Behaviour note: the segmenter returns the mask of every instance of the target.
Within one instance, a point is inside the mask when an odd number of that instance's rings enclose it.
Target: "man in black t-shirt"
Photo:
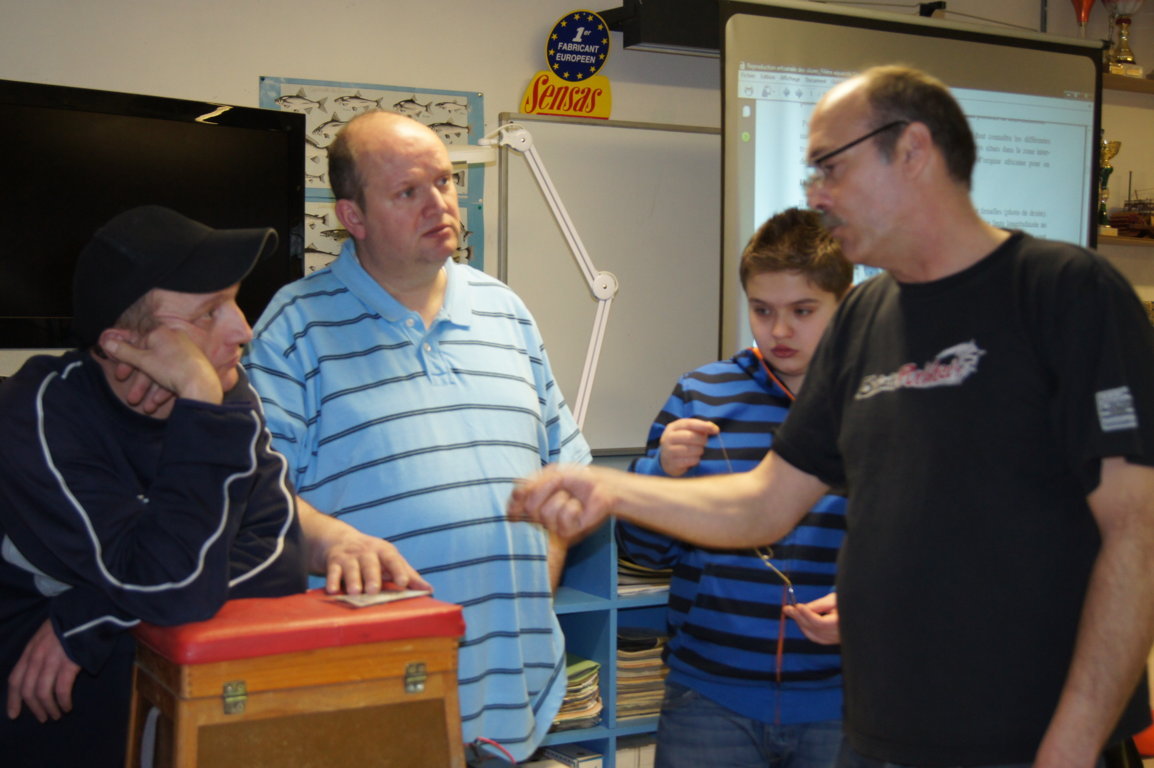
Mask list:
[[[810,121],[808,198],[851,261],[885,268],[887,273],[850,292],[816,353],[804,389],[765,462],[747,474],[678,482],[595,469],[551,468],[522,485],[510,503],[510,514],[537,519],[568,537],[597,523],[609,513],[697,544],[730,548],[767,543],[786,533],[829,485],[847,483],[851,497],[838,588],[846,687],[847,766],[1025,765],[1090,768],[1104,749],[1150,722],[1143,671],[1154,632],[1154,336],[1134,292],[1112,267],[1089,251],[995,228],[981,220],[968,196],[976,148],[964,115],[943,84],[916,70],[881,66],[832,88],[817,106]]]

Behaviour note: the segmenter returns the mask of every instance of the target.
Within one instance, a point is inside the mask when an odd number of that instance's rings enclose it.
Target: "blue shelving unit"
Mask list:
[[[620,737],[656,732],[657,717],[618,721],[616,709],[616,641],[618,627],[632,626],[665,628],[666,593],[620,598],[617,594],[617,555],[612,520],[608,522],[569,551],[566,567],[555,600],[555,608],[566,637],[567,648],[571,653],[600,663],[600,684],[603,703],[602,723],[595,727],[550,733],[544,744],[579,743],[604,755],[604,768],[615,768],[617,741]]]

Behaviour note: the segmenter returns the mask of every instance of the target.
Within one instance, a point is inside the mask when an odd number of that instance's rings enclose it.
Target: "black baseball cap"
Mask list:
[[[260,259],[275,250],[279,238],[273,228],[214,229],[163,206],[145,205],[118,214],[101,227],[81,251],[73,278],[73,335],[82,346],[94,344],[103,330],[113,326],[122,313],[150,290],[158,288],[186,293],[211,293],[239,283]]]

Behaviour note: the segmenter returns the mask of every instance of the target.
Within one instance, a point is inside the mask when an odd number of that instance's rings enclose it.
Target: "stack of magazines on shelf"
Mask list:
[[[600,690],[599,679],[600,665],[596,662],[567,653],[567,688],[560,710],[554,720],[551,731],[559,731],[592,727],[600,723],[603,706]]]
[[[632,562],[619,556],[618,561],[618,585],[617,592],[619,597],[668,592],[672,569],[650,569]]]
[[[667,639],[662,631],[637,627],[619,627],[617,641],[617,720],[624,720],[657,716],[660,711],[664,690],[664,681],[668,670],[662,659],[662,652]]]

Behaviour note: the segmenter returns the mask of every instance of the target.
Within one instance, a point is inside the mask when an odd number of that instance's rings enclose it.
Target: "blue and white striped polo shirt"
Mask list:
[[[460,701],[465,742],[484,737],[500,742],[518,761],[526,758],[548,730],[565,688],[564,641],[553,610],[546,563],[547,538],[538,527],[506,521],[504,508],[514,482],[550,462],[589,462],[590,452],[556,386],[536,324],[520,299],[504,284],[471,267],[446,262],[447,285],[443,308],[427,331],[419,314],[402,306],[360,266],[351,240],[335,263],[280,290],[261,317],[245,363],[260,395],[276,447],[288,457],[298,492],[320,510],[394,543],[414,567],[434,585],[436,598],[463,605],[467,629],[459,654]]]

